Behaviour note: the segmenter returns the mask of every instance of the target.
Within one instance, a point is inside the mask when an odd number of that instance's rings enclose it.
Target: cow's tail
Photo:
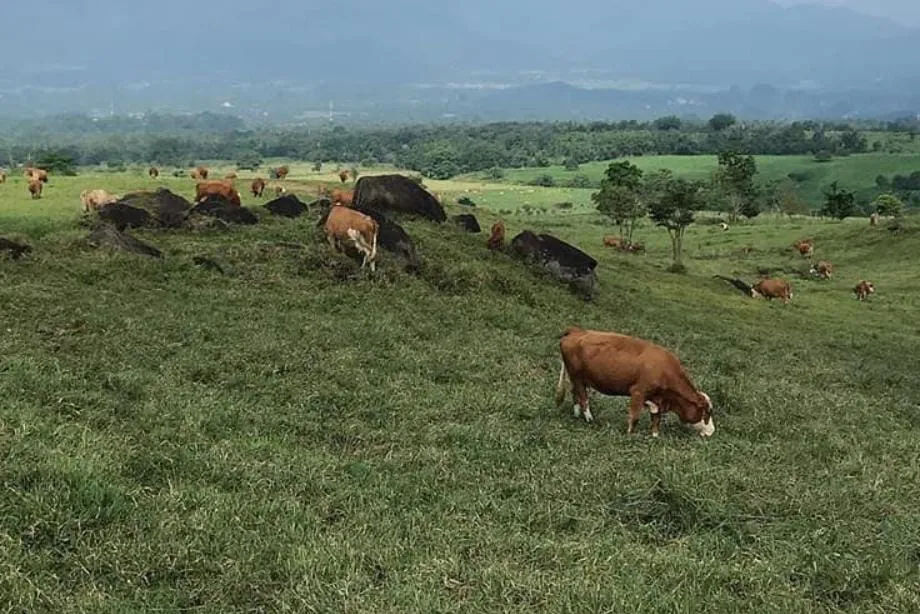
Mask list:
[[[560,371],[555,394],[555,402],[557,407],[561,406],[564,403],[566,395],[566,385],[568,377],[566,366],[564,361],[560,361],[561,363]]]

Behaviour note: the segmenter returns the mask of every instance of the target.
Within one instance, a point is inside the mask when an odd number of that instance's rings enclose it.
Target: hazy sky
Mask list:
[[[920,0],[773,0],[779,4],[785,5],[798,4],[813,4],[818,3],[828,5],[846,7],[864,13],[889,18],[902,23],[920,26]]]

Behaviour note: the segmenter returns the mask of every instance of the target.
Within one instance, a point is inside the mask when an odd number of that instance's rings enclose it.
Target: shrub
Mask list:
[[[555,179],[551,175],[547,174],[541,174],[528,183],[529,185],[541,187],[555,187],[556,185]]]

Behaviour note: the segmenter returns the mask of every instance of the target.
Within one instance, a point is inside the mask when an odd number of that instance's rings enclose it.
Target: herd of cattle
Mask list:
[[[651,436],[658,437],[661,415],[671,411],[705,438],[714,434],[713,405],[710,397],[694,386],[677,357],[666,349],[644,340],[609,332],[586,330],[575,327],[566,330],[559,344],[562,361],[556,393],[557,406],[565,400],[568,382],[573,398],[575,416],[592,422],[588,393],[591,388],[603,394],[629,397],[628,433],[632,433],[644,409],[651,413]],[[401,174],[361,178],[352,190],[319,186],[318,195],[328,206],[318,223],[334,251],[355,251],[361,258],[361,267],[375,272],[379,241],[383,247],[407,257],[407,271],[419,268],[413,244],[407,233],[389,217],[389,213],[411,213],[439,223],[448,219],[438,197]],[[582,251],[550,235],[523,231],[510,242],[514,252],[540,264],[559,279],[571,282],[587,280],[592,291],[596,261]],[[231,208],[242,208],[233,173],[219,180],[209,179],[209,169],[200,166],[189,173],[196,182],[195,200],[198,205],[216,202]],[[754,298],[779,299],[788,304],[792,297],[792,287],[785,279],[765,278],[749,287],[736,280]],[[85,190],[80,195],[84,213],[99,212],[101,218],[109,208],[122,204],[122,199],[101,189]],[[41,169],[29,168],[25,171],[31,196],[39,199],[49,174]],[[505,249],[506,229],[502,220],[493,225],[485,246],[492,252]],[[642,245],[609,236],[603,238],[603,246],[630,252],[644,251]],[[833,276],[833,264],[823,259],[813,264],[811,273],[827,280]],[[472,233],[481,231],[474,215],[456,215],[454,221]],[[804,257],[812,258],[816,247],[813,239],[802,239],[792,246]],[[873,283],[862,279],[853,290],[860,301],[876,292]],[[249,187],[253,197],[261,197],[268,185],[264,178],[253,179]],[[272,170],[272,178],[282,181],[290,174],[287,166]],[[152,178],[159,178],[159,170],[152,166],[147,173]],[[287,193],[283,184],[274,189],[278,197]],[[348,180],[347,170],[338,175],[343,184]],[[7,176],[0,171],[0,184]]]

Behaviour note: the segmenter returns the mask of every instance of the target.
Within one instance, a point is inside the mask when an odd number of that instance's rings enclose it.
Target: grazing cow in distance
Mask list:
[[[198,166],[197,168],[193,169],[190,173],[191,178],[197,180],[204,181],[208,179],[209,173],[208,169],[202,166]]]
[[[870,222],[870,226],[878,226],[880,220],[880,216],[879,213],[875,212],[873,213],[872,213],[869,220]]]
[[[229,172],[231,173],[227,173],[224,177],[225,180],[232,181],[237,180],[238,176],[236,172]]]
[[[6,182],[6,178],[7,178],[6,172],[2,171],[0,171],[0,184],[2,184]]]
[[[831,278],[833,274],[833,266],[831,262],[827,261],[820,261],[810,269],[810,273],[826,280]]]
[[[195,201],[199,203],[211,197],[220,197],[226,200],[231,204],[235,206],[241,206],[241,200],[239,194],[230,182],[221,180],[213,180],[211,181],[205,181],[197,183],[196,188],[196,196]]]
[[[148,173],[149,177],[154,179],[158,178],[159,174],[159,170],[155,167],[154,168],[153,166],[148,169]]]
[[[729,230],[729,226],[727,223],[723,222],[722,221],[719,225],[722,231],[727,231]]]
[[[715,431],[711,399],[693,385],[677,357],[670,351],[648,341],[620,334],[571,327],[565,331],[560,342],[562,361],[556,392],[556,403],[559,407],[566,399],[566,379],[571,383],[575,417],[583,416],[588,423],[594,419],[589,406],[588,390],[594,389],[603,394],[613,396],[630,396],[630,402],[627,434],[632,434],[643,410],[648,408],[651,414],[651,434],[658,438],[661,415],[670,411],[676,413],[682,422],[690,425],[701,437],[710,437]]]
[[[254,197],[262,197],[266,186],[265,180],[261,178],[257,178],[252,181],[251,186],[251,191]]]
[[[80,197],[83,207],[83,211],[86,213],[97,210],[105,205],[113,203],[118,201],[118,197],[101,189],[88,189],[81,192]]]
[[[273,174],[275,178],[281,180],[285,180],[289,173],[289,168],[285,165],[273,170]]]
[[[333,189],[331,192],[331,199],[334,204],[341,204],[347,206],[352,206],[354,202],[354,191],[345,189]]]
[[[618,249],[623,249],[623,242],[621,238],[612,235],[608,235],[603,237],[603,245],[606,247],[610,247]]]
[[[31,195],[31,199],[37,199],[41,198],[43,189],[43,184],[40,180],[36,179],[30,179],[28,183],[28,189]]]
[[[751,295],[755,298],[760,297],[770,300],[777,298],[782,300],[784,304],[788,304],[793,295],[791,285],[785,280],[772,278],[768,278],[760,281],[752,287]]]
[[[506,230],[503,221],[500,220],[494,224],[491,229],[491,234],[487,242],[487,247],[491,250],[500,250],[504,248]]]
[[[634,253],[641,253],[645,252],[645,247],[642,243],[634,242],[636,243],[631,243],[623,248],[625,252]]]
[[[812,255],[814,251],[814,239],[805,239],[797,241],[793,244],[793,247],[798,250],[800,254],[804,257],[808,257]]]
[[[338,173],[338,177],[339,177],[341,182],[343,183],[347,182],[347,181],[349,177],[349,173],[347,170],[343,170]]]
[[[330,246],[341,252],[350,241],[363,257],[361,268],[369,264],[371,271],[375,272],[375,262],[377,254],[377,239],[379,227],[376,221],[369,216],[344,206],[334,205],[330,210],[324,226],[324,230]]]
[[[857,300],[861,301],[865,301],[870,295],[875,293],[875,288],[873,283],[865,280],[861,280],[854,289]]]
[[[274,191],[277,197],[279,197],[287,193],[287,189],[284,186],[279,184],[275,184],[272,188]]]

